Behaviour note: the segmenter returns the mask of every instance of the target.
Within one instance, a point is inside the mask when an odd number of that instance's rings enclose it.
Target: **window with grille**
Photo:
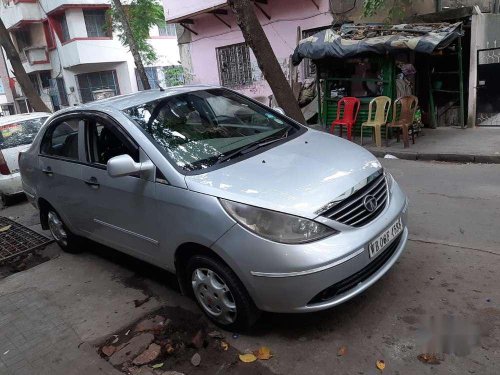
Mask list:
[[[102,90],[113,90],[115,96],[119,94],[118,80],[117,82],[116,72],[114,71],[105,71],[82,74],[77,75],[78,84],[81,98],[83,103],[95,100],[94,99],[94,92]]]
[[[158,88],[161,83],[159,80],[158,75],[158,68],[156,67],[144,67],[145,72],[148,79],[149,84],[152,89]],[[144,90],[144,87],[141,80],[139,75],[137,69],[135,71],[137,84],[140,91]]]
[[[70,40],[70,36],[67,21],[66,16],[67,15],[63,14],[60,19],[61,33],[61,42],[65,42],[69,40]]]
[[[15,35],[18,47],[19,52],[23,50],[23,49],[31,46],[31,39],[30,30],[27,28],[21,28],[23,29],[16,30],[14,31],[14,35]]]
[[[216,49],[220,79],[221,85],[230,87],[233,86],[246,85],[252,83],[252,76],[249,47],[245,43],[241,43],[218,48]]]
[[[88,37],[108,37],[109,33],[107,29],[106,10],[102,9],[91,10],[87,9],[88,10],[83,10],[84,18]]]
[[[176,25],[174,24],[164,23],[160,25],[158,25],[159,36],[176,36]]]

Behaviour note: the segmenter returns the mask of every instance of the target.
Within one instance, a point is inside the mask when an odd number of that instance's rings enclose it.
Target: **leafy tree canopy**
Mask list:
[[[163,7],[157,0],[131,0],[127,4],[123,4],[130,26],[132,34],[136,42],[142,60],[146,65],[154,63],[158,58],[153,47],[148,42],[151,27],[155,25],[161,26],[165,24],[165,20],[164,16]],[[117,33],[119,38],[123,45],[127,46],[127,43],[122,22],[117,14],[116,10],[113,5],[109,12],[111,20],[111,28]]]

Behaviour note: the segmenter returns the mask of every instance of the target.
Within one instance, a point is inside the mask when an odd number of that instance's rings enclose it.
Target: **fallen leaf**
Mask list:
[[[248,353],[250,354],[239,354],[239,360],[245,363],[249,363],[253,362],[257,360],[257,358],[254,354]]]
[[[221,341],[221,346],[224,351],[227,351],[229,347],[229,344],[223,341]]]
[[[346,346],[342,346],[338,349],[337,354],[337,356],[343,356],[347,354],[347,348]]]
[[[116,347],[112,345],[108,345],[110,346],[103,346],[101,349],[102,353],[108,357],[112,355],[116,351]]]
[[[196,367],[200,365],[201,361],[201,357],[199,353],[196,353],[192,356],[191,360],[191,364]]]
[[[424,353],[417,356],[417,358],[423,363],[436,365],[441,363],[440,359],[435,355],[437,354],[429,353]]]
[[[167,353],[168,354],[172,354],[175,350],[173,346],[169,343],[165,346],[165,349]]]
[[[164,364],[165,363],[160,363],[150,366],[154,369],[157,369],[162,367]]]
[[[382,360],[377,360],[376,364],[377,370],[378,368],[381,372],[385,369],[385,365],[386,366],[384,361]]]
[[[257,351],[253,352],[257,359],[262,360],[269,360],[272,356],[270,349],[268,347],[262,346]]]
[[[5,226],[1,228],[0,227],[0,232],[4,232],[10,229],[11,227],[11,225],[6,225],[8,226]]]

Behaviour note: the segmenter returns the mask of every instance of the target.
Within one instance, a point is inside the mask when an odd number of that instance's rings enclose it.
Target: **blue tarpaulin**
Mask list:
[[[408,50],[427,54],[431,54],[436,50],[442,49],[448,46],[461,35],[461,22],[451,24],[447,23],[431,24],[370,25],[343,24],[340,30],[327,29],[300,41],[294,52],[292,59],[293,64],[297,65],[305,58],[316,60],[328,58],[347,58],[370,53],[382,55]]]

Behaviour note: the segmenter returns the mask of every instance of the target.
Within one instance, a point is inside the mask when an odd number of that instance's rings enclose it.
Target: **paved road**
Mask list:
[[[404,187],[410,197],[410,241],[407,250],[394,269],[367,292],[342,306],[325,312],[306,315],[266,314],[253,334],[230,340],[230,344],[243,351],[265,345],[273,350],[275,357],[264,364],[277,374],[378,374],[375,363],[379,358],[386,362],[386,374],[500,374],[500,291],[498,287],[500,263],[500,165],[463,165],[384,160],[384,164]],[[0,373],[37,373],[44,362],[39,360],[44,355],[51,374],[67,374],[70,363],[71,373],[88,374],[90,369],[104,373],[112,373],[112,369],[99,365],[98,358],[87,351],[81,353],[75,350],[82,341],[96,342],[162,305],[178,305],[190,310],[195,309],[193,302],[179,295],[167,274],[96,246],[87,253],[77,256],[64,254],[32,269],[0,280],[0,311],[12,311],[14,303],[17,309],[46,310],[52,326],[47,328],[56,337],[62,337],[64,346],[56,342],[37,356],[13,331],[7,335],[0,328],[0,344],[9,339],[12,344],[7,358],[2,356],[5,350],[0,350]],[[459,354],[445,354],[440,365],[423,364],[416,359],[419,354],[428,350],[423,345],[430,336],[437,346],[444,341],[449,351]],[[32,222],[34,216],[28,206],[22,204],[0,212]],[[40,326],[25,320],[11,320],[8,325],[29,326],[23,330],[23,338],[30,338],[31,332],[40,336]],[[156,298],[136,309],[132,301],[151,294]],[[430,321],[446,323],[432,335],[427,329]],[[348,347],[345,356],[336,356],[340,346]],[[21,340],[18,348],[13,341]],[[454,340],[456,333],[463,335]]]

